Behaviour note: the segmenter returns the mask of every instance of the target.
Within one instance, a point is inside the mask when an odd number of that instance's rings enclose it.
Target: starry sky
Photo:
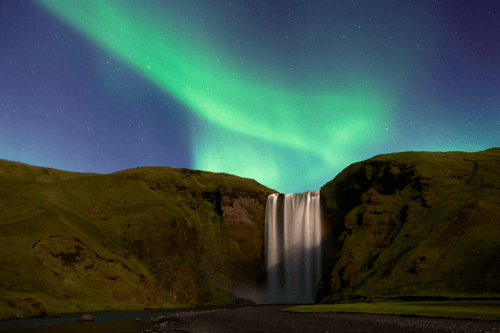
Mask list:
[[[71,171],[105,173],[141,166],[170,166],[229,173],[253,179],[280,192],[292,193],[318,189],[350,164],[379,154],[410,150],[441,151],[477,151],[500,145],[500,5],[493,1],[447,0],[392,1],[366,0],[233,0],[220,1],[210,0],[79,0],[2,0],[0,10],[0,158]]]

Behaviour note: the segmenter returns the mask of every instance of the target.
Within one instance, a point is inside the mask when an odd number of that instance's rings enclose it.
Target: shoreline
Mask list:
[[[180,313],[169,316],[163,316],[153,330],[147,331],[152,333],[183,332],[239,332],[243,333],[264,332],[270,333],[285,332],[410,332],[414,333],[435,332],[500,332],[500,321],[471,320],[427,317],[415,317],[388,315],[343,313],[293,313],[281,311],[288,305],[265,305],[198,312]]]
[[[386,300],[388,301],[327,304],[303,305],[294,306],[281,310],[296,313],[353,313],[421,317],[457,319],[466,320],[477,320],[500,321],[500,301],[496,300],[461,300],[453,301],[449,300],[443,301],[415,301],[411,302]]]
[[[233,332],[250,333],[263,331],[267,333],[319,331],[326,332],[405,332],[410,331],[414,333],[427,332],[500,332],[500,321],[492,321],[391,315],[348,313],[294,313],[282,311],[292,304],[262,304],[243,307],[226,306],[185,309],[176,309],[172,311],[149,311],[103,312],[93,315],[99,321],[93,322],[76,322],[81,314],[70,314],[59,316],[59,319],[69,319],[73,321],[66,324],[59,324],[5,329],[5,325],[0,322],[0,332],[22,333],[27,332],[49,332],[57,326],[66,325],[71,328],[70,332],[84,332],[88,331],[101,332],[108,332],[115,331],[115,325],[121,325],[122,332],[143,332],[155,333],[178,332]],[[128,314],[137,315],[112,322],[103,322],[101,317],[114,314],[118,317]],[[9,321],[19,323],[30,321],[43,321],[47,322],[58,317],[46,317]],[[105,327],[110,327],[109,331],[105,331]]]

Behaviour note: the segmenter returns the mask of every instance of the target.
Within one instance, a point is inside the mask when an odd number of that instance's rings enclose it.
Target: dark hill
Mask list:
[[[353,164],[344,170],[334,179],[321,188],[324,222],[331,241],[332,255],[325,260],[323,277],[317,297],[317,301],[329,302],[357,298],[414,296],[419,297],[500,297],[500,147],[475,153],[453,152],[407,152],[375,156],[365,161]]]
[[[160,167],[146,167],[127,170],[105,175],[76,173],[0,160],[0,319],[41,315],[46,311],[51,314],[95,311],[183,307],[202,305],[228,304],[235,287],[250,283],[250,287],[255,287],[255,282],[264,270],[263,252],[264,214],[267,196],[274,191],[259,184],[255,181],[226,174]]]

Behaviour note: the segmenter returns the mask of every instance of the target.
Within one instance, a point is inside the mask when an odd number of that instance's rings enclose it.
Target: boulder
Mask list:
[[[244,307],[253,306],[257,304],[253,301],[252,300],[240,297],[232,293],[230,295],[231,302],[231,306],[236,307]]]
[[[79,321],[94,321],[94,320],[91,314],[85,314],[81,316],[78,320]]]
[[[32,297],[22,298],[22,307],[26,312],[26,314],[30,317],[40,317],[44,316],[48,313],[47,312],[42,302],[35,298]]]

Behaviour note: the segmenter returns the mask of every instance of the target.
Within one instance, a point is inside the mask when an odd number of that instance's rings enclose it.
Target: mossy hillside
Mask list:
[[[123,171],[107,175],[74,173],[2,160],[0,164],[0,201],[4,207],[0,215],[0,309],[4,319],[28,315],[21,304],[26,297],[33,297],[41,301],[49,313],[62,313],[86,311],[177,307],[210,304],[228,300],[231,284],[236,280],[254,281],[263,268],[262,248],[265,202],[268,194],[275,192],[251,180],[229,175],[180,169],[146,167]],[[178,275],[192,274],[197,299],[186,300],[193,294],[178,288],[192,288],[175,280]],[[249,220],[240,229],[240,219]]]
[[[476,153],[452,152],[442,153],[414,152],[380,155],[368,160],[351,165],[321,189],[325,220],[334,244],[336,254],[326,267],[317,300],[329,302],[358,297],[419,295],[424,296],[483,296],[500,295],[500,149],[496,148]]]

